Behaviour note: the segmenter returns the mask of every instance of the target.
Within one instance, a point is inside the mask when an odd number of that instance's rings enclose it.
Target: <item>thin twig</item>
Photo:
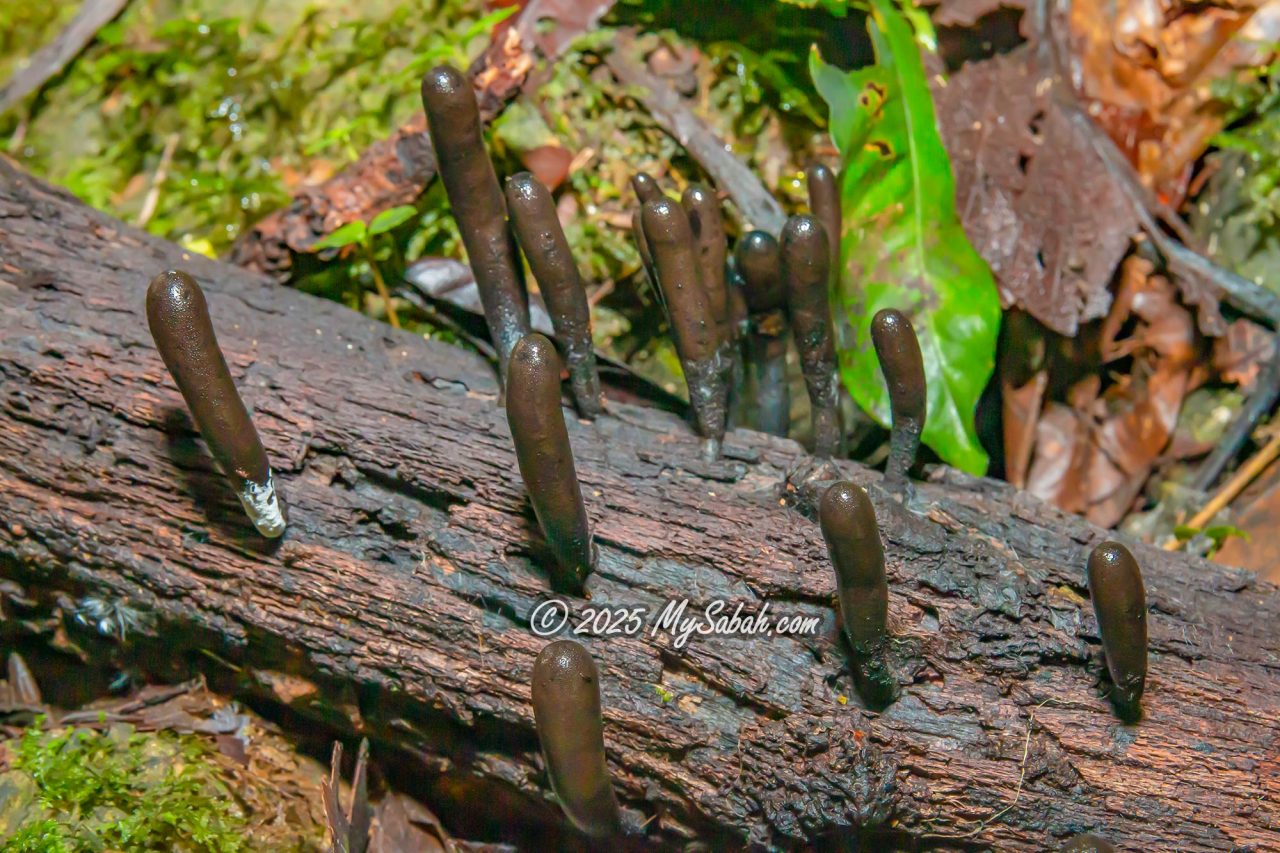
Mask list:
[[[975,828],[968,832],[960,834],[946,835],[929,834],[931,839],[961,839],[973,837],[1010,810],[1018,803],[1025,779],[1029,750],[1029,746],[1035,723],[1035,711],[1054,700],[1046,699],[1035,706],[1029,713],[1027,728],[1020,765],[1020,773],[1013,798],[1006,806],[980,822]]]
[[[1235,419],[1211,452],[1201,464],[1190,487],[1199,491],[1206,491],[1210,488],[1247,440],[1261,420],[1273,410],[1280,396],[1280,332],[1275,337],[1271,359],[1258,378],[1257,387],[1245,402]]]
[[[1280,455],[1280,432],[1272,437],[1264,448],[1252,457],[1236,471],[1233,475],[1187,523],[1189,528],[1202,529],[1220,511],[1239,495],[1249,483]],[[1164,550],[1171,551],[1178,550],[1184,543],[1175,538],[1164,543]]]
[[[157,208],[162,186],[165,180],[181,135],[175,132],[168,136],[157,167],[152,177],[148,191],[135,223],[139,227],[145,227]]]
[[[0,115],[30,94],[41,88],[46,82],[57,74],[91,42],[100,29],[116,17],[127,6],[128,0],[85,0],[75,17],[53,40],[39,49],[21,69],[14,73],[0,89]]]
[[[727,193],[747,225],[777,234],[786,220],[780,205],[759,179],[689,107],[670,85],[649,72],[637,56],[634,33],[620,30],[614,48],[606,57],[606,64],[621,84],[636,89],[635,96],[661,128],[682,145],[714,181],[717,187]]]

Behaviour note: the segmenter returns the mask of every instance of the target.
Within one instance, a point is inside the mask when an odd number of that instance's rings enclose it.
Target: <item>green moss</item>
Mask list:
[[[155,850],[229,853],[246,849],[246,818],[225,786],[200,739],[165,732],[141,734],[124,725],[101,731],[73,728],[45,729],[42,718],[9,746],[11,770],[3,777],[4,831],[9,833],[0,844],[3,853],[22,851]]]
[[[206,253],[223,251],[247,224],[286,202],[292,189],[342,167],[418,108],[417,79],[424,68],[444,60],[464,65],[484,46],[488,30],[474,27],[482,12],[482,0],[370,1],[354,17],[340,0],[191,0],[153,0],[131,4],[66,71],[16,113],[0,119],[0,133],[9,137],[9,148],[30,170],[66,187],[91,204]],[[7,55],[23,51],[27,45],[11,45]]]

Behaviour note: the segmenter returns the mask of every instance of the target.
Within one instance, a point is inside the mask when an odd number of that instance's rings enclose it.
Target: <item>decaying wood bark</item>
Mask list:
[[[91,622],[116,635],[122,603],[141,615],[118,651],[154,674],[171,675],[197,667],[243,680],[323,730],[358,731],[403,750],[406,771],[429,781],[432,803],[447,824],[485,813],[514,834],[563,824],[546,783],[529,709],[529,670],[544,641],[529,630],[530,611],[548,595],[548,576],[489,365],[466,352],[423,340],[141,234],[0,163],[0,546],[6,633],[41,628],[58,647],[90,641],[70,613],[95,601]],[[816,637],[696,637],[679,649],[668,635],[585,639],[601,668],[607,756],[621,804],[648,832],[634,849],[676,849],[695,837],[713,847],[850,848],[857,828],[867,849],[887,849],[880,833],[906,846],[1040,852],[1072,833],[1091,829],[1129,850],[1280,850],[1280,594],[1246,573],[1140,546],[1148,590],[1152,655],[1143,722],[1121,726],[1100,691],[1102,660],[1085,584],[1085,555],[1104,532],[998,483],[941,471],[919,489],[917,512],[895,505],[878,492],[878,475],[846,462],[841,473],[872,489],[886,542],[895,664],[905,685],[883,714],[861,708],[835,630],[833,575],[817,525],[795,506],[805,494],[786,485],[809,462],[795,443],[740,430],[728,434],[724,460],[701,463],[697,437],[669,415],[617,405],[612,416],[569,427],[600,552],[591,605],[658,607],[668,599],[727,600],[823,618]],[[146,281],[165,267],[185,266],[204,284],[220,340],[290,503],[291,529],[278,546],[257,538],[197,439],[142,319]]]

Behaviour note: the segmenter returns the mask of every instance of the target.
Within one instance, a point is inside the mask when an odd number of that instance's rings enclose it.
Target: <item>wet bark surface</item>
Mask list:
[[[447,825],[489,815],[510,834],[565,825],[550,792],[533,728],[529,675],[544,641],[529,630],[530,611],[549,596],[548,560],[522,488],[493,369],[475,355],[416,337],[137,232],[0,163],[0,550],[5,636],[40,630],[55,648],[108,646],[158,675],[219,667],[283,705],[301,725],[369,735],[403,750],[404,773],[422,778]],[[1129,850],[1280,850],[1280,594],[1248,573],[1135,545],[1147,586],[1151,655],[1142,723],[1125,727],[1114,716],[1085,578],[1085,557],[1104,532],[998,483],[938,470],[907,509],[884,496],[878,474],[848,462],[834,467],[871,491],[884,538],[889,585],[890,663],[902,683],[900,697],[881,714],[862,709],[836,629],[835,582],[803,478],[813,465],[796,443],[738,429],[727,434],[724,459],[702,463],[699,438],[671,415],[620,405],[592,424],[569,419],[570,436],[600,555],[590,605],[656,608],[685,597],[694,609],[720,597],[775,614],[817,614],[822,627],[815,637],[696,637],[679,649],[668,634],[583,639],[600,667],[607,759],[628,825],[649,819],[636,849],[676,849],[694,837],[718,847],[851,847],[852,832],[889,833],[905,846],[1039,851],[1090,830]],[[257,537],[199,440],[146,329],[143,300],[149,278],[173,265],[189,269],[205,289],[219,339],[290,505],[291,528],[278,544]],[[77,609],[106,635],[91,641],[72,615]],[[120,621],[136,613],[122,645]]]

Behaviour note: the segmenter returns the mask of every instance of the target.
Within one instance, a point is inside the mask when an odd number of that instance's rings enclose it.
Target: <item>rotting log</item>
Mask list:
[[[7,643],[21,630],[42,630],[57,648],[91,644],[70,613],[84,610],[138,615],[126,640],[98,641],[153,675],[172,676],[200,665],[255,684],[316,730],[365,733],[400,753],[449,827],[485,814],[509,836],[565,823],[551,797],[533,729],[529,679],[541,640],[526,620],[550,588],[535,521],[523,494],[493,369],[475,355],[405,333],[135,231],[0,162],[0,557]],[[809,490],[792,488],[813,465],[794,442],[737,429],[727,434],[723,459],[704,463],[690,428],[668,414],[622,406],[591,424],[570,419],[570,436],[600,553],[590,603],[632,607],[688,597],[697,608],[715,597],[823,618],[814,638],[696,637],[679,649],[668,635],[585,639],[600,669],[607,757],[620,803],[629,817],[651,818],[633,849],[678,849],[695,837],[714,847],[849,847],[850,828],[886,833],[903,846],[1040,852],[1088,830],[1131,850],[1280,850],[1280,594],[1246,572],[1136,546],[1147,586],[1151,656],[1142,723],[1122,726],[1100,688],[1104,669],[1085,579],[1085,557],[1105,533],[1004,485],[940,469],[918,486],[914,511],[887,500],[874,473],[849,462],[835,467],[873,494],[886,549],[892,660],[902,684],[899,697],[879,715],[861,708],[837,632],[834,577],[817,524],[797,507]],[[257,537],[202,447],[147,332],[142,303],[149,278],[169,266],[185,266],[205,287],[218,336],[290,503],[290,530],[277,545]]]

